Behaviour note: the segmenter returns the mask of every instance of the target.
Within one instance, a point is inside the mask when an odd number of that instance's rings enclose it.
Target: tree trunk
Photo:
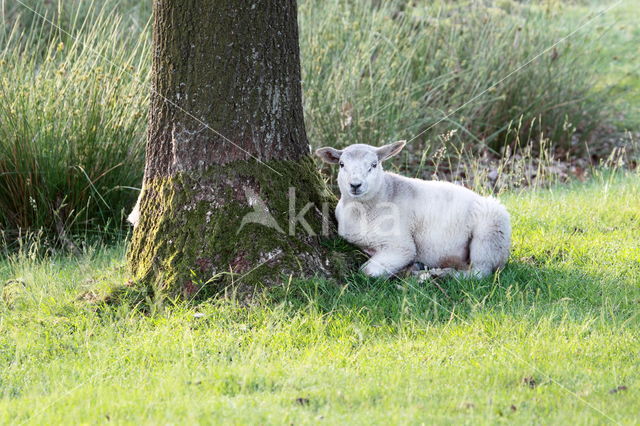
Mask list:
[[[335,261],[320,240],[329,227],[322,220],[334,200],[315,168],[305,132],[302,109],[296,1],[290,0],[154,0],[154,46],[152,91],[144,184],[140,202],[140,221],[135,229],[128,255],[129,266],[135,282],[151,286],[155,291],[174,296],[207,296],[234,282],[245,293],[260,285],[273,285],[286,280],[286,276],[333,275]]]

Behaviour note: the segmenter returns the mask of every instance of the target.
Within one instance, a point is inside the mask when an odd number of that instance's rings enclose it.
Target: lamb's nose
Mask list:
[[[357,191],[362,185],[361,183],[353,184],[352,182],[350,185],[353,191]]]

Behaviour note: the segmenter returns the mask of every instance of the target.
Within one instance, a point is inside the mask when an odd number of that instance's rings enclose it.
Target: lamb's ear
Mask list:
[[[326,163],[334,164],[338,163],[341,156],[343,152],[342,150],[338,150],[331,147],[324,147],[316,150],[315,154],[322,159]]]
[[[405,139],[377,148],[376,152],[379,160],[382,161],[387,159],[397,154],[402,150],[406,143]]]

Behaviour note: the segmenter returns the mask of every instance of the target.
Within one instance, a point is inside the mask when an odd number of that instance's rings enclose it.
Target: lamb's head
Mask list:
[[[323,161],[333,164],[339,164],[338,184],[343,197],[365,200],[374,198],[381,188],[384,180],[384,173],[381,162],[399,153],[405,145],[406,141],[398,141],[378,148],[364,144],[353,144],[343,150],[339,150],[329,147],[320,148],[315,152]]]

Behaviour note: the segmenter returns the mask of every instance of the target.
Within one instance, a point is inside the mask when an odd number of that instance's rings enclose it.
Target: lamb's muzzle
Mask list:
[[[509,255],[511,240],[510,218],[505,208],[494,198],[481,196],[473,191],[451,183],[408,178],[384,171],[381,163],[400,152],[405,144],[404,140],[380,147],[360,144],[351,145],[343,150],[328,147],[317,149],[316,154],[326,162],[339,165],[338,183],[341,191],[341,197],[336,209],[339,234],[368,253],[373,253],[371,258],[361,267],[365,274],[372,276],[384,276],[393,275],[408,265],[419,262],[430,268],[451,271],[460,276],[483,277],[489,275],[506,264]]]

